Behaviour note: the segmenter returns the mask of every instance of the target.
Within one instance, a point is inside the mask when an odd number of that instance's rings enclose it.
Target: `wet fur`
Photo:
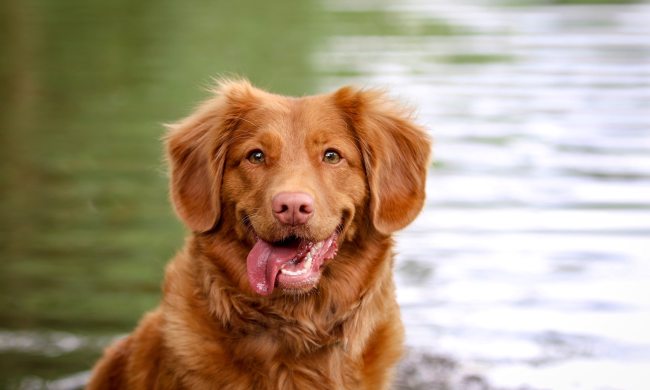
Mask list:
[[[423,130],[411,122],[410,115],[379,92],[345,87],[333,93],[296,99],[267,93],[243,81],[223,81],[210,99],[189,117],[170,128],[167,144],[171,176],[171,199],[180,218],[193,232],[182,251],[167,266],[162,303],[158,308],[144,316],[134,333],[110,346],[95,367],[88,389],[389,389],[393,368],[402,354],[403,331],[393,283],[392,233],[411,222],[422,207],[430,143]],[[275,291],[270,297],[262,297],[251,291],[246,274],[246,258],[257,234],[271,241],[291,233],[317,240],[327,237],[335,229],[340,229],[338,255],[326,264],[316,289],[290,292]],[[285,189],[306,191],[314,195],[318,217],[302,228],[289,230],[274,222],[267,200],[272,193]],[[272,169],[249,166],[242,158],[262,129],[270,134],[265,144],[276,163]],[[324,145],[334,142],[345,157],[345,166],[324,166],[319,159]]]

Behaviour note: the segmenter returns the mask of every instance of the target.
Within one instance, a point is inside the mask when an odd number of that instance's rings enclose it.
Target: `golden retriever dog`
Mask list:
[[[178,216],[192,232],[183,249],[167,266],[161,306],[145,315],[133,333],[109,347],[95,367],[87,389],[389,389],[394,368],[402,353],[403,333],[393,278],[392,234],[410,223],[423,207],[430,142],[424,130],[412,122],[409,113],[378,91],[345,87],[332,93],[296,98],[271,94],[240,80],[220,82],[213,95],[187,118],[169,127],[166,143],[171,176],[171,198]]]

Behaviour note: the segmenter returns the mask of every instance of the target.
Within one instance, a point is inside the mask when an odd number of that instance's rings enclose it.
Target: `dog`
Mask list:
[[[87,389],[389,389],[394,369],[403,352],[403,332],[393,278],[392,234],[412,222],[423,206],[431,143],[424,129],[413,122],[411,114],[380,91],[345,87],[331,93],[297,98],[273,94],[253,86],[246,80],[223,80],[213,89],[211,97],[186,119],[169,126],[166,143],[170,174],[170,196],[177,215],[192,232],[184,247],[167,266],[161,305],[143,317],[133,333],[110,346],[95,366]]]

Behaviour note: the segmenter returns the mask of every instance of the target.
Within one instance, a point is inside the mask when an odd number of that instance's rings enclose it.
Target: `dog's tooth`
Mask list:
[[[323,244],[324,243],[320,242],[315,245],[314,246],[309,252],[309,254],[314,255],[322,248]]]
[[[313,258],[310,252],[305,258],[305,260],[302,264],[301,268],[295,271],[291,271],[291,270],[285,268],[281,268],[280,271],[283,274],[291,276],[295,276],[302,275],[308,272],[311,268],[313,262]]]

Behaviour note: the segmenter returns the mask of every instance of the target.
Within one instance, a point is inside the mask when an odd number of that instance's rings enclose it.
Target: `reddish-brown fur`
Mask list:
[[[393,368],[401,356],[403,334],[392,276],[392,233],[411,222],[422,207],[430,143],[423,130],[411,122],[409,115],[377,91],[343,88],[330,94],[297,98],[285,97],[261,91],[244,81],[225,81],[194,114],[170,128],[167,143],[171,175],[171,197],[179,216],[193,232],[184,248],[167,267],[162,304],[142,319],[137,329],[129,336],[109,347],[95,367],[88,389],[386,389],[390,384]],[[319,242],[337,229],[339,253],[324,265],[321,277],[315,288],[302,291],[283,291],[279,288],[266,298],[251,290],[246,271],[246,259],[257,235],[267,241],[279,240],[290,232]],[[313,196],[315,213],[305,226],[287,227],[277,223],[270,209],[270,198],[279,191],[301,191]],[[253,165],[246,158],[251,149],[263,148],[267,157],[265,164]],[[326,149],[334,148],[344,157],[339,164],[327,164],[321,159]]]

